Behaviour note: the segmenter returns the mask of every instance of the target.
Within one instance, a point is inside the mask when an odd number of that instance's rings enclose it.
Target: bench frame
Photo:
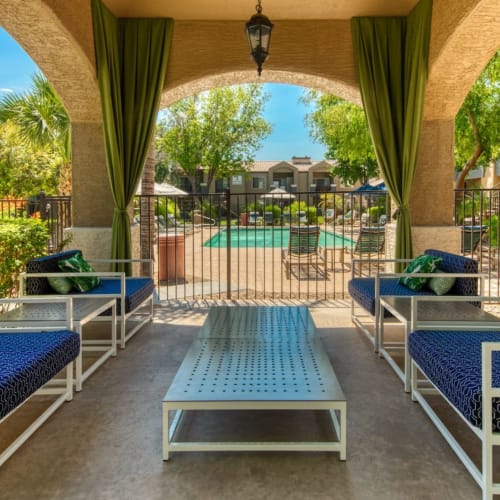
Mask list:
[[[500,448],[500,433],[494,433],[492,429],[492,418],[482,418],[482,430],[471,424],[438,388],[433,383],[417,363],[411,358],[411,393],[412,401],[417,401],[482,490],[482,500],[493,500],[493,495],[500,495],[500,483],[493,483],[493,451],[495,446]],[[425,398],[428,394],[439,394],[460,417],[481,442],[482,454],[481,468],[477,467]],[[500,352],[500,342],[482,342],[482,415],[492,415],[492,398],[500,398],[500,388],[492,387],[492,352]],[[418,302],[424,300],[449,300],[451,297],[414,296],[412,300],[412,322],[411,331],[428,329],[479,330],[499,330],[498,323],[491,323],[489,327],[484,323],[463,322],[459,327],[456,323],[437,328],[435,322],[427,322],[419,321],[417,316]],[[500,302],[500,297],[474,296],[474,301],[489,302]],[[470,297],[464,296],[455,296],[452,300],[463,301],[470,301]],[[419,373],[425,377],[419,378]]]
[[[120,324],[120,346],[122,349],[126,347],[126,342],[147,323],[153,320],[154,308],[154,292],[150,295],[131,311],[126,312],[126,290],[127,278],[124,272],[95,271],[87,273],[78,273],[78,276],[84,277],[95,276],[105,279],[120,279],[120,294],[96,294],[95,297],[120,299],[120,308],[117,310],[116,319]],[[27,273],[25,272],[20,274],[19,296],[31,296],[26,294],[26,282],[28,278],[69,277],[74,277],[75,273],[67,272],[61,272],[47,273],[41,272]],[[119,263],[148,263],[152,274],[152,261],[148,259],[85,259],[90,263],[102,264]],[[111,316],[97,316],[94,321],[112,321]],[[127,321],[131,321],[138,318],[133,327],[127,330]],[[77,295],[73,293],[66,295],[55,294],[50,296],[63,297],[71,297]],[[46,294],[39,296],[46,296]]]
[[[0,453],[0,467],[35,433],[64,402],[73,400],[73,368],[74,362],[68,363],[63,371],[65,375],[63,379],[57,379],[63,382],[62,385],[58,384],[51,384],[55,379],[53,379],[41,387],[22,403],[12,410],[0,420],[0,425],[10,417],[28,401],[35,396],[55,395],[58,396],[17,438]],[[24,298],[0,299],[0,305],[9,306],[18,303],[54,303],[54,298],[32,297],[22,297]],[[58,301],[66,304],[67,322],[65,326],[58,325],[50,328],[50,330],[70,330],[72,313],[72,299],[67,297],[61,297]],[[23,334],[23,333],[34,332],[33,328],[21,328],[17,329],[9,328],[0,328],[0,335],[4,332]]]
[[[407,273],[379,272],[370,277],[375,279],[374,291],[375,309],[375,315],[373,316],[355,301],[351,297],[351,319],[354,325],[356,326],[364,333],[374,346],[374,351],[378,353],[380,345],[380,325],[384,318],[381,316],[380,299],[380,283],[382,279],[394,279],[402,277],[444,277],[467,278],[475,278],[479,280],[478,293],[480,296],[485,289],[485,283],[486,275],[483,273],[455,273],[451,272],[433,273]],[[365,264],[369,261],[355,258],[352,262],[352,268],[351,279],[358,277],[362,277],[356,274],[356,266]],[[392,263],[409,263],[413,259],[382,259],[377,261],[377,264]],[[370,324],[373,328],[373,333],[366,323],[366,319],[372,320]],[[409,299],[414,296],[420,296],[417,290],[414,295],[408,295]],[[447,298],[453,295],[446,295]]]

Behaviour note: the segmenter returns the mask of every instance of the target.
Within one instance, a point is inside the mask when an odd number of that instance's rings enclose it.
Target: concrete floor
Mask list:
[[[239,499],[440,500],[469,500],[481,498],[480,490],[425,414],[403,391],[402,384],[386,362],[375,355],[367,339],[351,325],[347,303],[313,304],[311,311],[348,402],[348,445],[346,462],[339,461],[336,453],[229,452],[209,453],[173,453],[169,462],[162,462],[162,399],[199,326],[203,322],[207,308],[157,307],[154,323],[140,331],[115,358],[111,359],[86,381],[82,391],[60,409],[0,470],[0,500],[147,499]],[[199,415],[191,419],[192,432],[229,433],[272,425],[280,435],[321,435],[327,425],[323,414],[307,412],[299,417],[279,414],[258,418],[254,415]],[[37,406],[29,402],[15,422],[3,427],[0,442]],[[480,449],[476,447],[473,452],[479,457]]]

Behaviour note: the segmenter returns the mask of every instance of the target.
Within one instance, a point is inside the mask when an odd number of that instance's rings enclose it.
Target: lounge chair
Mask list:
[[[319,226],[305,226],[290,226],[290,233],[288,249],[282,249],[282,261],[285,266],[287,279],[290,279],[293,264],[294,265],[305,265],[317,268],[321,266],[323,269],[323,274],[325,278],[327,277],[326,264],[326,260],[323,249],[319,248],[319,240],[320,230]]]
[[[364,227],[360,229],[359,235],[354,247],[349,252],[353,256],[363,257],[368,255],[379,254],[383,252],[385,241],[385,229],[382,227]]]
[[[298,223],[305,224],[307,224],[307,220],[306,213],[305,211],[297,211],[296,214],[296,216]]]
[[[264,224],[267,225],[273,225],[274,223],[274,219],[273,212],[271,211],[265,211],[264,214]]]
[[[258,212],[249,212],[248,219],[248,225],[257,225],[260,221],[259,215]]]
[[[333,223],[335,216],[335,209],[331,208],[327,208],[325,212],[325,222],[328,223]]]

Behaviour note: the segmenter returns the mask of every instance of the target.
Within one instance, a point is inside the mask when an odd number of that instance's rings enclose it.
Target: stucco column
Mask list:
[[[109,258],[111,251],[111,230],[113,210],[113,205],[106,167],[102,124],[93,122],[78,123],[72,122],[72,209],[73,227],[65,229],[65,237],[72,238],[66,248],[77,248],[81,250],[86,258]]]
[[[111,227],[113,212],[113,203],[109,183],[106,166],[102,125],[98,123],[72,123],[72,163],[73,167],[72,176],[73,223],[75,227]]]
[[[422,129],[417,170],[412,191],[411,202],[414,250],[414,254],[418,255],[426,248],[437,248],[454,252],[460,252],[460,231],[453,224],[454,194],[454,119],[445,120],[424,120]]]

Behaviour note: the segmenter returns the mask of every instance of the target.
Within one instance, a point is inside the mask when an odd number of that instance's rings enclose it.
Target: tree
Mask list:
[[[306,123],[310,128],[310,136],[316,142],[324,144],[327,148],[326,158],[337,162],[331,171],[332,175],[337,176],[347,185],[360,181],[365,185],[371,177],[378,175],[378,168],[376,158],[363,108],[335,96],[308,90],[303,97],[303,101],[314,106],[314,110],[306,116]]]
[[[4,96],[0,102],[0,122],[10,122],[16,126],[19,141],[27,147],[35,151],[53,152],[59,156],[62,163],[60,172],[59,189],[59,194],[69,194],[71,190],[71,130],[69,117],[62,103],[51,85],[41,73],[36,73],[32,79],[33,87],[28,93],[15,93]]]
[[[498,51],[485,68],[469,92],[458,113],[455,120],[455,167],[460,173],[454,186],[458,189],[463,189],[467,174],[479,164],[488,164],[500,156],[500,127],[499,123],[500,111],[500,51]]]
[[[223,178],[246,170],[249,164],[253,162],[253,156],[263,140],[271,131],[271,127],[262,116],[263,108],[268,96],[262,92],[262,86],[253,84],[216,89],[184,99],[169,107],[165,112],[165,116],[158,125],[156,145],[158,153],[163,153],[168,162],[177,164],[189,179],[195,192],[199,192],[199,184],[204,180],[210,186],[214,180]]]
[[[0,123],[0,197],[12,196],[18,198],[23,198],[37,194],[42,190],[48,193],[56,193],[61,165],[61,158],[52,151],[40,148],[28,148],[19,141],[20,130],[12,122]]]

